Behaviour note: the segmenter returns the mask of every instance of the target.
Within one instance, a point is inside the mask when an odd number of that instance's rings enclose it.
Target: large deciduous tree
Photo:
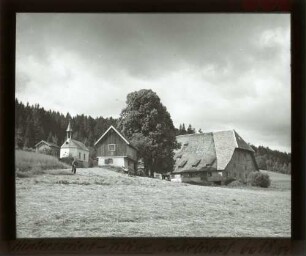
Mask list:
[[[176,141],[176,131],[169,113],[166,108],[161,102],[157,94],[151,90],[144,89],[139,91],[133,92],[127,95],[127,106],[122,110],[118,125],[119,130],[129,139],[132,144],[138,148],[139,157],[143,159],[144,163],[144,167],[147,175],[152,176],[154,172],[164,173],[173,170],[174,162],[173,156],[174,156],[173,150],[178,147],[178,143]]]

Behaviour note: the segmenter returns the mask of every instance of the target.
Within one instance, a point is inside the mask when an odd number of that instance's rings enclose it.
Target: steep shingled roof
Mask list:
[[[82,142],[72,139],[67,139],[61,147],[62,148],[78,148],[86,151],[90,151],[89,150]]]
[[[183,172],[187,170],[192,171],[202,171],[214,169],[217,170],[216,161],[216,155],[213,138],[213,133],[206,133],[204,134],[195,134],[191,135],[177,136],[177,140],[181,145],[181,149],[175,153],[176,167],[174,173],[178,173]],[[182,168],[178,168],[178,166],[185,162],[187,161]]]
[[[222,131],[210,133],[196,134],[192,134],[184,135],[177,136],[177,141],[182,144],[181,149],[175,152],[176,167],[173,173],[178,173],[188,171],[201,171],[224,170],[231,159],[235,149],[237,148],[249,151],[254,152],[252,148],[233,130],[227,131]],[[184,166],[180,168],[178,167],[182,162],[187,160]]]
[[[217,166],[218,170],[224,170],[231,159],[231,158],[236,148],[247,150],[253,152],[254,152],[252,148],[239,136],[235,130],[230,130],[228,131],[224,131],[214,132],[214,140],[217,157]]]

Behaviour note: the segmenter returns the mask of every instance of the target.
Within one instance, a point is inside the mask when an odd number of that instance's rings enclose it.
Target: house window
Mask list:
[[[81,153],[79,151],[79,159],[81,159]]]
[[[86,160],[86,157],[84,153],[84,160]]]
[[[115,151],[116,149],[116,144],[108,144],[108,150],[111,151]]]
[[[212,175],[211,171],[210,173],[209,171],[207,174],[208,177],[211,177]]]

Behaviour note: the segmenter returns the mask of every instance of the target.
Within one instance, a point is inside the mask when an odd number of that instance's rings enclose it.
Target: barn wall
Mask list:
[[[110,165],[114,166],[123,167],[127,167],[125,163],[125,158],[123,157],[113,157],[105,156],[102,156],[98,157],[98,166]],[[113,163],[107,164],[105,162],[106,159],[110,159],[110,157],[113,161]]]
[[[132,160],[128,158],[125,158],[125,167],[130,169],[135,170],[135,162]]]
[[[170,177],[171,182],[182,182],[182,179],[181,174],[172,174]]]
[[[254,162],[254,158],[252,157],[252,153],[248,151],[236,149],[234,152],[232,157],[224,172],[224,178],[228,179],[229,178],[240,180],[244,182],[246,182],[247,176],[250,172],[255,171],[257,170]]]
[[[137,151],[133,148],[128,145],[127,146],[127,156],[132,159],[136,161],[137,161]]]
[[[113,130],[110,130],[104,139],[98,143],[97,148],[97,156],[127,156],[127,145],[125,141]],[[114,151],[109,151],[108,149],[108,145],[110,144],[115,144],[116,146],[116,150]]]
[[[206,173],[195,173],[193,174],[185,173],[181,175],[181,181],[184,182],[190,182],[201,183],[207,179],[206,177]]]
[[[182,173],[180,178],[181,180],[181,182],[192,182],[201,184],[205,184],[215,182],[221,182],[222,180],[222,173],[220,172],[208,172],[204,171],[206,172],[188,173]]]

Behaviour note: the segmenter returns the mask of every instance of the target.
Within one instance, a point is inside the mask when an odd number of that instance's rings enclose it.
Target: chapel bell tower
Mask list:
[[[72,135],[72,131],[70,121],[69,119],[69,123],[66,131],[67,133],[67,141],[69,139],[70,140]]]

